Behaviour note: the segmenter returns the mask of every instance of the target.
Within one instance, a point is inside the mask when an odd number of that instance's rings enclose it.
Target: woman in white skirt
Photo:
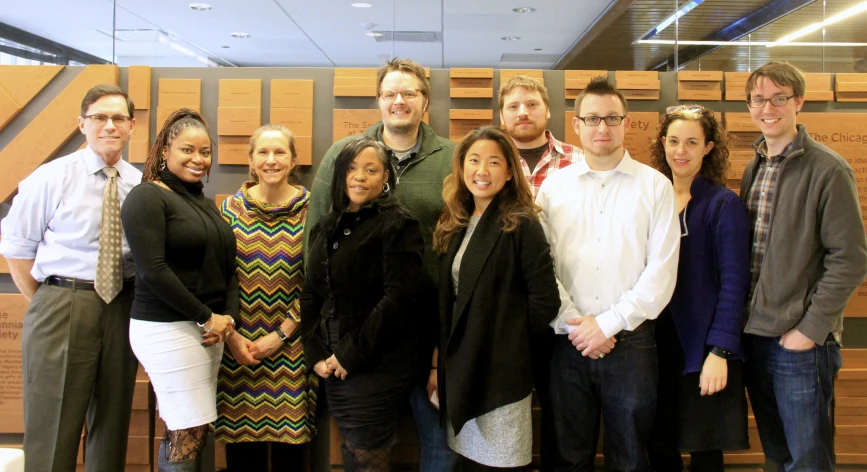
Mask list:
[[[136,265],[136,287],[130,322],[130,343],[135,354],[147,371],[156,393],[160,417],[166,422],[167,430],[159,448],[158,467],[160,471],[199,471],[201,454],[210,431],[210,423],[216,420],[216,381],[225,340],[240,362],[251,360],[242,336],[232,337],[234,321],[239,311],[239,299],[235,268],[236,243],[233,231],[221,217],[212,201],[203,196],[201,179],[209,173],[211,162],[211,140],[205,120],[196,111],[181,109],[167,119],[146,161],[142,183],[130,192],[122,208],[122,222]]]

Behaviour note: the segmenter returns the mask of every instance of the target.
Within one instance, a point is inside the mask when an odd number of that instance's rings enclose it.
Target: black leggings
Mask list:
[[[268,472],[269,447],[270,445],[270,463],[272,472],[305,472],[307,444],[291,444],[275,442],[239,442],[239,443],[226,443],[226,459],[229,472]]]

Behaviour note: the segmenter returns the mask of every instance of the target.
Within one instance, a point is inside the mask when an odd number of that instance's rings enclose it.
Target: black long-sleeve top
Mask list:
[[[136,266],[136,288],[130,318],[147,321],[168,322],[192,320],[204,324],[213,313],[232,316],[237,322],[239,310],[239,293],[235,271],[236,241],[232,229],[220,216],[214,204],[201,194],[201,185],[171,185],[177,191],[170,191],[151,183],[144,183],[134,188],[126,198],[121,213],[123,226]]]

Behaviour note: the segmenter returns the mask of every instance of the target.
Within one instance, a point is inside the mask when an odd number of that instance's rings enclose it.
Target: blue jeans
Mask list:
[[[834,395],[833,381],[842,364],[839,345],[830,334],[823,345],[817,345],[807,351],[794,351],[786,349],[779,345],[779,337],[765,337],[753,335],[744,335],[744,345],[747,357],[745,364],[745,380],[765,456],[776,462],[779,471],[833,471],[835,463],[832,423],[830,405]]]
[[[460,470],[460,456],[448,447],[445,431],[441,426],[439,419],[439,411],[431,405],[428,399],[425,387],[417,384],[410,395],[410,403],[418,432],[420,448],[420,472],[456,472]]]
[[[602,359],[595,360],[582,356],[565,335],[557,336],[551,361],[550,382],[555,432],[560,454],[559,463],[553,465],[553,470],[568,472],[582,471],[592,472],[598,443],[600,414],[604,421],[604,441],[605,471],[650,471],[645,448],[650,436],[656,413],[658,372],[656,341],[653,328],[649,325],[637,333],[624,331],[618,334],[616,347]]]

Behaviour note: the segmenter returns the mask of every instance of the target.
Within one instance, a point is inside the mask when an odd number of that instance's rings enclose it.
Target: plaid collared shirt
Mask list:
[[[542,184],[546,178],[559,170],[582,160],[584,155],[582,150],[575,146],[561,142],[555,139],[550,131],[546,130],[545,133],[549,143],[549,148],[539,161],[532,173],[528,165],[525,160],[521,157],[521,163],[523,171],[530,185],[534,199],[535,199]]]
[[[748,299],[748,307],[755,289],[766,250],[773,210],[775,206],[776,191],[781,169],[786,159],[794,154],[803,150],[803,143],[801,139],[797,138],[786,147],[780,155],[767,157],[767,144],[762,136],[754,145],[759,161],[753,181],[748,194],[747,205],[753,229],[753,238],[751,250],[751,287]]]

